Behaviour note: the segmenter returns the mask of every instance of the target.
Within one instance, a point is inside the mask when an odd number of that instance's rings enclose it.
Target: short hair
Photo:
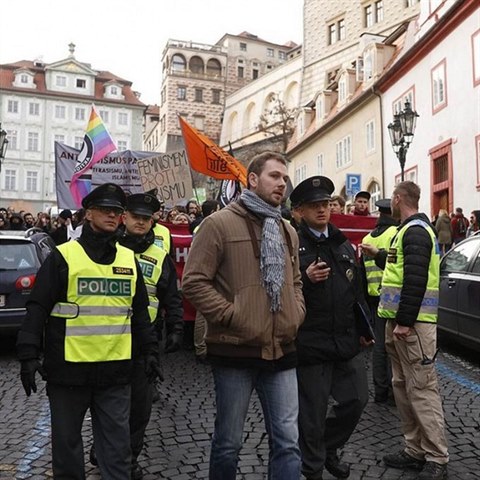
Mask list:
[[[456,209],[456,213],[461,214],[463,213],[463,209],[461,207],[457,207]]]
[[[346,201],[344,197],[340,195],[335,195],[331,197],[330,202],[332,202],[337,201],[343,209],[345,207]]]
[[[270,151],[266,151],[261,153],[254,156],[250,162],[247,168],[247,188],[250,188],[250,184],[248,180],[249,173],[254,173],[259,176],[262,172],[264,168],[265,164],[268,160],[274,160],[278,161],[287,167],[288,163],[286,156],[278,152]]]
[[[418,208],[421,190],[419,186],[415,183],[411,181],[404,181],[399,183],[398,183],[394,189],[394,194],[401,194],[404,198],[407,205],[412,208]]]
[[[203,217],[206,217],[218,210],[219,205],[221,204],[216,200],[210,199],[212,200],[207,200],[202,203],[201,208]]]

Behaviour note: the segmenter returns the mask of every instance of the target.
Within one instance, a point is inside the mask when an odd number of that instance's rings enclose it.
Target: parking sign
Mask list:
[[[353,196],[357,194],[361,189],[361,174],[346,174],[346,194],[349,196]]]

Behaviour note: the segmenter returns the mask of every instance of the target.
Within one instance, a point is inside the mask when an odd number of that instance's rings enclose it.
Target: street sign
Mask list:
[[[353,196],[357,194],[361,189],[361,174],[346,174],[346,194],[349,196]]]

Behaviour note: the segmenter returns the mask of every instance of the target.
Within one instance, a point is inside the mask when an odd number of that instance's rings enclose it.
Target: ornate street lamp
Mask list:
[[[394,114],[394,121],[388,125],[389,134],[393,149],[396,154],[400,164],[401,170],[401,181],[404,181],[404,170],[406,159],[406,154],[414,136],[416,125],[416,120],[419,116],[417,112],[412,110],[410,102],[406,99],[405,103],[404,110]]]
[[[1,128],[1,122],[0,124],[0,172],[1,170],[2,161],[5,157],[8,143],[7,136],[7,132]]]

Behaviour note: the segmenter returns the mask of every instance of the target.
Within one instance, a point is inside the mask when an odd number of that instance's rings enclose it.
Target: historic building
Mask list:
[[[52,63],[45,63],[40,60],[29,61],[24,60],[9,64],[0,65],[0,120],[3,128],[7,131],[8,147],[5,158],[2,162],[0,177],[0,205],[14,207],[17,211],[24,209],[34,213],[47,209],[56,204],[54,141],[81,148],[92,105],[94,103],[119,150],[132,149],[142,150],[142,125],[145,106],[139,99],[140,95],[132,90],[132,83],[107,71],[93,69],[90,64],[78,61],[74,56],[75,45],[69,44],[69,57]]]

